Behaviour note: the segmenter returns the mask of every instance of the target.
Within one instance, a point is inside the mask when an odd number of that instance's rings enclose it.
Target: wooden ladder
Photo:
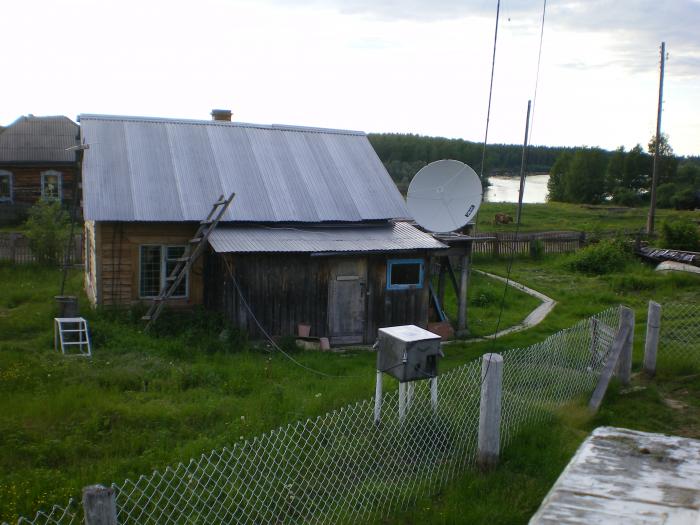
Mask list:
[[[144,331],[148,331],[161,313],[166,301],[171,297],[178,287],[206,246],[209,235],[215,228],[236,195],[233,193],[227,198],[222,194],[214,204],[206,219],[202,220],[195,235],[189,240],[181,257],[177,259],[177,264],[166,278],[165,283],[158,296],[154,298],[152,303],[147,312],[141,319],[147,322]]]

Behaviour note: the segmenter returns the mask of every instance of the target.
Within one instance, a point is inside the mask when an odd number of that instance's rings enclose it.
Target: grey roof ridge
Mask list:
[[[238,122],[208,120],[188,119],[182,119],[159,117],[129,116],[117,115],[95,114],[80,114],[77,118],[78,122],[84,119],[89,120],[106,120],[130,122],[173,123],[171,124],[217,126],[251,128],[285,131],[293,131],[317,133],[322,133],[346,135],[367,136],[365,132],[361,131],[291,125],[277,124],[261,124]]]

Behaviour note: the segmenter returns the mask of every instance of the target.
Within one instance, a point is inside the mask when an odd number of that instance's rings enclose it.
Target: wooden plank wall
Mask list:
[[[196,231],[197,223],[142,223],[102,222],[95,225],[98,229],[95,244],[98,281],[98,303],[105,305],[129,305],[142,301],[139,297],[139,247],[144,244],[185,245]],[[203,303],[202,259],[200,258],[193,267],[189,279],[189,297],[185,299],[172,299],[167,304],[173,307],[185,307]]]
[[[226,255],[208,254],[205,264],[205,305],[209,308],[223,312],[234,325],[247,332],[254,338],[261,338],[262,334],[239,296],[223,262],[223,257],[227,257],[247,303],[264,329],[272,336],[296,335],[299,322],[311,325],[310,336],[325,337],[329,336],[328,317],[328,300],[329,278],[332,272],[332,266],[339,259],[328,257],[313,257],[308,254],[246,254]],[[365,343],[373,343],[379,327],[406,324],[416,324],[425,328],[428,320],[429,297],[427,284],[430,278],[429,261],[421,252],[392,256],[398,258],[425,258],[424,288],[416,290],[386,291],[386,262],[389,255],[357,256],[367,258],[368,263]]]
[[[516,255],[527,255],[531,253],[533,243],[539,241],[543,249],[543,253],[548,254],[566,253],[576,251],[585,245],[586,239],[584,232],[536,232],[520,233],[516,236],[515,232],[500,232],[496,233],[479,233],[476,237],[490,237],[494,239],[475,240],[473,244],[473,253],[495,256],[510,255],[514,250]]]

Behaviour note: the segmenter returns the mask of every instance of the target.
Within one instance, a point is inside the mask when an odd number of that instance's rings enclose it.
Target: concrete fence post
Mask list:
[[[116,509],[116,496],[113,488],[100,485],[92,485],[83,488],[82,500],[84,512],[85,525],[118,525]]]
[[[619,330],[624,326],[628,326],[629,330],[620,355],[616,370],[616,374],[623,385],[629,385],[631,378],[632,356],[635,319],[635,315],[632,309],[621,305],[620,312]]]
[[[477,463],[481,470],[489,470],[496,466],[499,458],[500,444],[500,431],[502,395],[503,359],[500,354],[490,353],[482,356],[481,381],[481,389],[478,442]]]
[[[660,330],[661,318],[661,304],[649,300],[646,330],[645,345],[643,368],[644,372],[650,376],[654,376],[656,372],[656,364]]]

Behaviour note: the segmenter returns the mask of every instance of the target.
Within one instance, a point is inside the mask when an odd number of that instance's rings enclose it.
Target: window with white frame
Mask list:
[[[4,170],[0,170],[0,202],[12,202],[13,197],[12,193],[13,189],[12,184],[12,173]]]
[[[59,171],[49,170],[41,173],[41,194],[43,199],[49,201],[62,201],[62,175]]]
[[[185,246],[145,245],[140,245],[139,291],[140,297],[144,298],[155,297],[159,295],[161,290],[166,283],[167,276],[172,272],[185,251]],[[179,298],[187,297],[189,275],[187,273],[172,296],[172,297]]]

